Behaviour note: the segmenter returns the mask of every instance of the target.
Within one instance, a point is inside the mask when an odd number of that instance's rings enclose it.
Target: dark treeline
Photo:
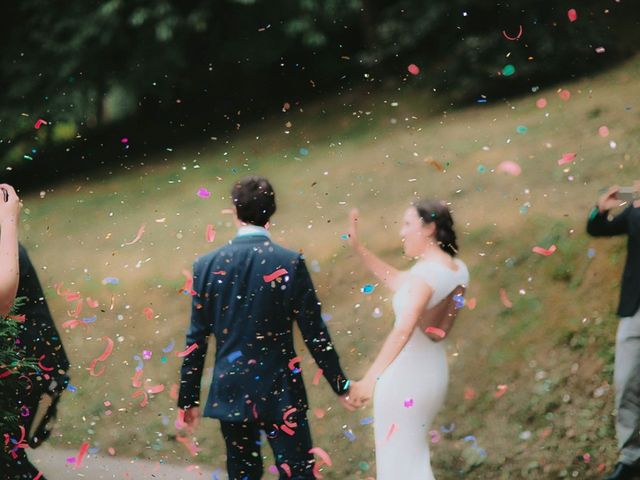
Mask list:
[[[73,0],[52,3],[39,0],[12,0],[3,3],[0,34],[0,153],[3,167],[13,168],[6,176],[25,184],[110,162],[122,162],[126,155],[118,141],[135,133],[136,143],[149,151],[198,137],[226,136],[251,120],[269,115],[286,102],[307,101],[336,92],[388,84],[433,89],[455,104],[481,95],[504,97],[602,69],[635,53],[638,44],[639,10],[630,0],[583,0],[574,3],[561,0],[518,0],[494,3],[475,0],[190,0]],[[406,69],[410,63],[420,66],[420,75],[411,75]],[[36,130],[33,126],[39,117],[50,123]],[[576,9],[575,22],[567,12]]]

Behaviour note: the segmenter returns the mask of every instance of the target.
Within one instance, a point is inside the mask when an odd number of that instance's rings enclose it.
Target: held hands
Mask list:
[[[351,382],[348,393],[344,397],[345,401],[349,403],[352,408],[347,410],[353,411],[356,408],[360,408],[365,406],[370,401],[373,396],[374,388],[375,384],[365,377],[362,381]]]
[[[0,225],[6,225],[10,224],[17,225],[21,206],[20,200],[13,187],[7,184],[0,184]]]

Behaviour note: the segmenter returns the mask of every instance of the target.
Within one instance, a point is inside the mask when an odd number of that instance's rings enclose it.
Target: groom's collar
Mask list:
[[[238,228],[236,238],[245,237],[261,236],[266,237],[270,239],[271,237],[269,231],[265,228],[260,226],[252,225],[244,225]]]

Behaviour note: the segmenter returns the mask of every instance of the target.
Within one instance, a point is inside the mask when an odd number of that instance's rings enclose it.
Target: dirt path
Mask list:
[[[75,469],[74,464],[66,462],[69,457],[74,457],[78,452],[54,449],[43,445],[40,449],[29,452],[29,456],[33,464],[42,471],[48,480],[64,480],[78,478],[97,480],[116,479],[139,480],[147,479],[196,480],[227,480],[226,473],[211,466],[190,464],[186,465],[168,464],[128,458],[114,457],[99,453],[92,455],[88,454],[84,459],[80,468]]]

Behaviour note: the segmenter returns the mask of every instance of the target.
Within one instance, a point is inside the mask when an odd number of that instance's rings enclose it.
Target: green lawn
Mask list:
[[[278,208],[272,229],[276,242],[300,250],[319,267],[313,276],[344,366],[353,378],[364,373],[392,324],[389,293],[379,286],[371,296],[360,293],[361,285],[374,282],[341,240],[349,209],[360,207],[363,242],[396,266],[407,267],[411,262],[402,258],[398,230],[403,209],[416,197],[437,197],[451,202],[464,260],[472,270],[468,298],[477,298],[477,308],[463,312],[448,344],[451,378],[448,400],[433,429],[456,426],[431,448],[436,478],[504,479],[527,478],[598,478],[598,468],[610,468],[616,457],[613,422],[612,366],[616,301],[624,249],[623,239],[593,241],[584,234],[585,219],[600,189],[613,183],[628,184],[637,176],[640,140],[640,57],[615,70],[508,101],[497,99],[451,111],[438,110],[431,95],[414,91],[336,97],[321,104],[299,105],[259,125],[248,126],[232,137],[173,148],[154,159],[141,157],[136,168],[99,171],[86,181],[70,182],[42,195],[25,196],[21,237],[36,262],[59,327],[77,307],[56,294],[55,283],[100,301],[98,309],[84,305],[80,317],[98,317],[92,324],[61,332],[73,366],[71,377],[77,392],[66,392],[54,443],[75,449],[84,441],[101,450],[115,449],[117,455],[184,463],[192,457],[176,439],[175,404],[169,392],[178,379],[180,361],[173,353],[182,348],[189,317],[189,299],[178,292],[185,281],[181,272],[198,256],[225,243],[235,233],[229,218],[220,211],[229,206],[228,191],[234,179],[252,172],[271,178],[277,191]],[[299,340],[312,407],[314,443],[329,452],[335,464],[323,470],[327,479],[364,479],[375,474],[372,427],[359,422],[373,413],[370,408],[354,415],[341,410],[327,384],[311,386],[314,363]],[[207,419],[197,434],[202,450],[197,461],[224,468],[224,450],[216,422]],[[166,388],[141,408],[131,380],[143,349],[154,353],[144,364],[145,386],[164,384]],[[104,335],[116,341],[103,377],[91,377],[86,367],[105,348]],[[522,175],[515,177],[494,170],[505,159],[521,165]],[[557,253],[543,258],[531,252],[533,246],[549,247],[554,242]],[[463,440],[473,434],[487,455],[483,458]],[[217,235],[212,245],[205,240],[205,225],[214,224]],[[560,167],[556,161],[569,152],[577,153],[574,162]],[[140,242],[125,246],[144,223],[145,230]],[[137,155],[135,132],[129,132],[130,156]],[[514,307],[504,308],[499,289],[504,288]],[[572,98],[562,101],[555,88],[568,88]],[[212,192],[211,199],[197,197],[201,186]],[[105,277],[117,277],[119,285],[103,285]],[[154,319],[145,319],[144,307],[154,308]],[[602,124],[611,132],[605,139],[597,133]],[[543,110],[534,104],[542,96],[549,102]],[[173,340],[177,345],[172,353],[161,352]],[[350,428],[357,437],[352,443],[343,432]],[[323,409],[324,418],[315,418],[313,409]],[[376,307],[383,311],[381,319],[371,316]],[[496,397],[499,385],[507,385],[503,395]],[[428,157],[447,169],[441,172]]]

